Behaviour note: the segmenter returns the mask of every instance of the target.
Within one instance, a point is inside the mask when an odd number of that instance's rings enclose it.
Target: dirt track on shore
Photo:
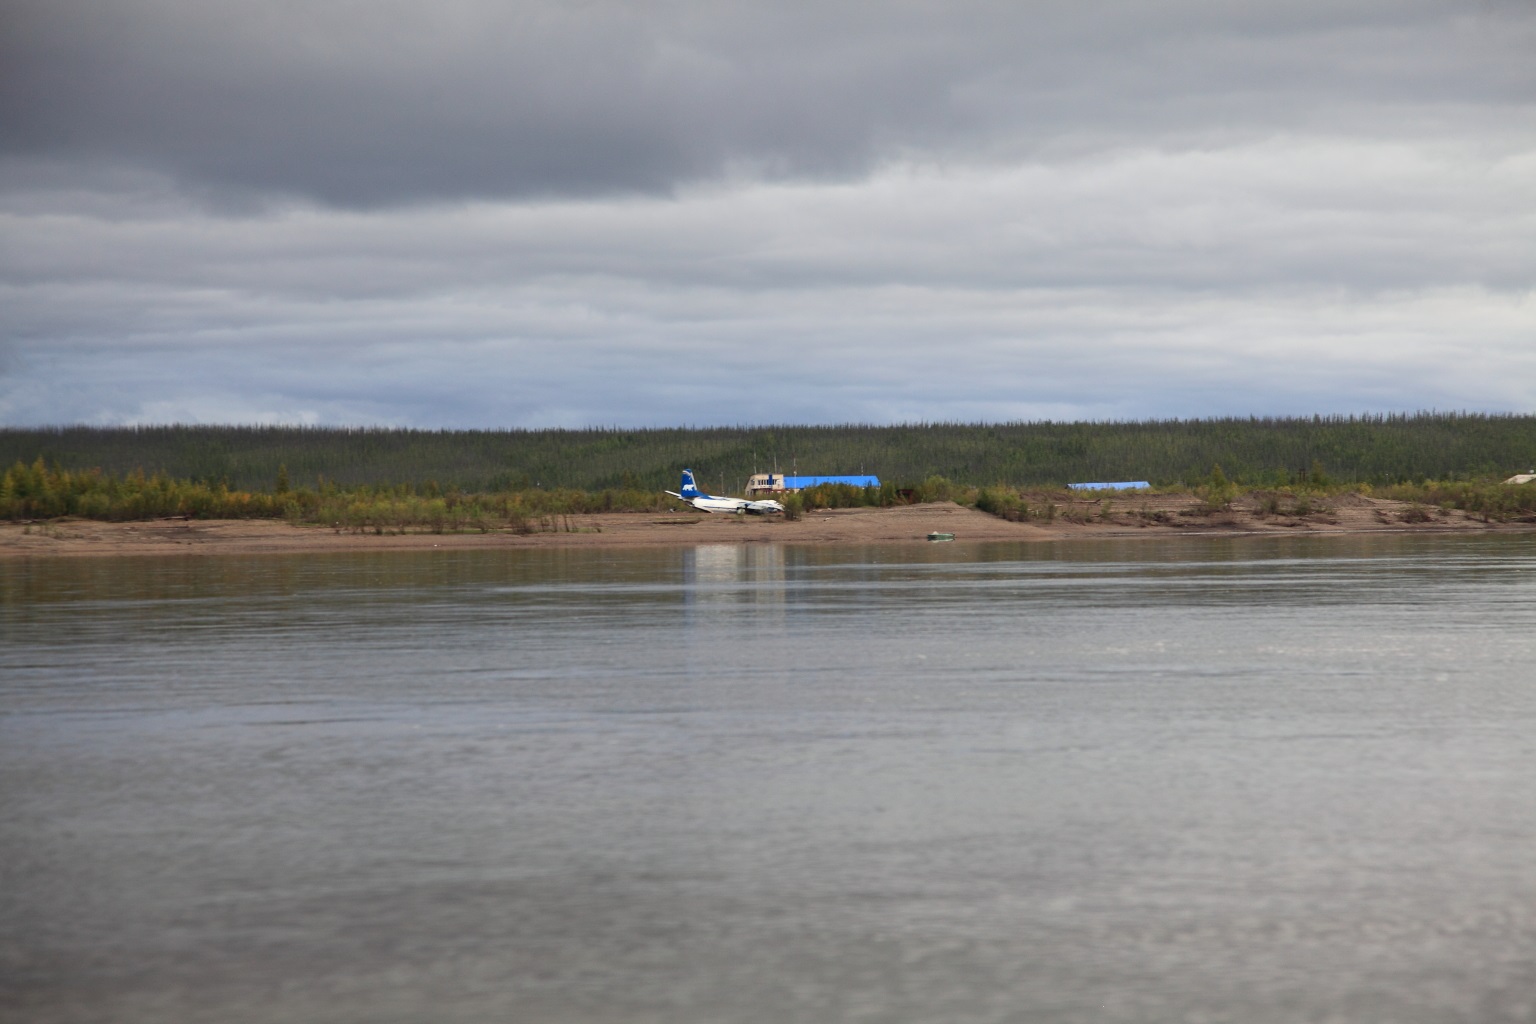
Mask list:
[[[1239,500],[1228,510],[1206,514],[1192,495],[1152,495],[1112,499],[1108,510],[1098,501],[1061,502],[1052,521],[1012,522],[948,502],[880,509],[868,508],[812,511],[796,522],[767,517],[673,513],[613,513],[557,517],[550,522],[559,529],[526,534],[507,532],[373,534],[265,520],[161,520],[121,524],[69,519],[26,524],[0,523],[0,558],[125,555],[280,554],[347,551],[568,547],[617,547],[760,543],[843,545],[925,543],[929,532],[953,533],[959,542],[1080,540],[1189,535],[1289,535],[1393,532],[1404,533],[1536,532],[1536,524],[1489,524],[1460,512],[1416,509],[1403,503],[1349,495],[1321,502],[1308,514],[1265,514],[1254,499]]]

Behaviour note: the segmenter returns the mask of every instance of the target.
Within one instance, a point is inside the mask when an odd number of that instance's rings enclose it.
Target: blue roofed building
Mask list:
[[[800,491],[826,483],[841,484],[857,487],[880,487],[878,475],[788,475],[776,473],[761,473],[750,476],[746,490],[748,496],[759,494],[780,493]]]

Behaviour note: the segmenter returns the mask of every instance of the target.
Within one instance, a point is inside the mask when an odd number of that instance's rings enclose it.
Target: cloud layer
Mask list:
[[[7,20],[0,58],[0,419],[7,423],[218,421],[491,426],[1084,418],[1536,407],[1536,18],[1527,5],[1295,4],[1263,13],[1220,4],[480,4],[21,2]]]

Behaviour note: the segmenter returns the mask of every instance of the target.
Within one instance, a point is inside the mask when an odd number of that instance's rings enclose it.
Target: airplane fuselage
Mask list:
[[[781,513],[785,510],[779,502],[769,499],[750,501],[744,499],[703,495],[688,498],[668,490],[668,494],[678,498],[697,510],[712,513],[722,512],[729,513],[766,514]]]
[[[781,514],[785,511],[783,505],[772,499],[751,500],[739,498],[708,495],[697,489],[691,470],[684,469],[682,477],[681,493],[669,491],[664,492],[699,510],[712,513],[721,512],[743,514]]]

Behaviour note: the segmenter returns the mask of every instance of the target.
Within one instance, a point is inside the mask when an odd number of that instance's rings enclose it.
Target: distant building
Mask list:
[[[750,476],[746,489],[747,496],[801,491],[824,483],[841,484],[857,487],[880,487],[878,476],[868,475],[804,476],[773,473],[762,473]]]
[[[1070,490],[1125,490],[1150,488],[1151,484],[1146,481],[1129,481],[1125,482],[1101,482],[1071,483],[1067,485]]]
[[[1519,474],[1504,481],[1505,484],[1522,485],[1536,480],[1536,470],[1531,473],[1525,474]]]

